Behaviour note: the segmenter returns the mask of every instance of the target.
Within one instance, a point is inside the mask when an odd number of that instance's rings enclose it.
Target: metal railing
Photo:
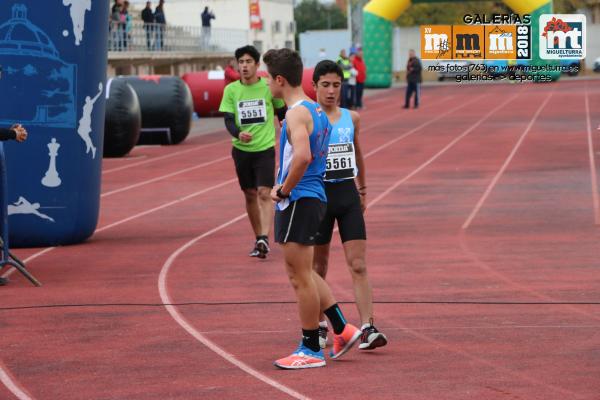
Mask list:
[[[112,21],[109,26],[109,38],[108,49],[112,52],[232,52],[237,48],[248,43],[248,31],[240,29],[204,28],[193,26],[177,26],[165,24],[136,22],[128,24]]]

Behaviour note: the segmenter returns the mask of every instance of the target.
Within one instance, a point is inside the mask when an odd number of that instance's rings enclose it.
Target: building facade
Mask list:
[[[166,0],[164,8],[168,25],[201,27],[201,14],[206,6],[213,12],[216,18],[212,22],[212,26],[215,30],[224,29],[239,29],[246,30],[248,34],[247,43],[240,43],[240,46],[247,44],[253,44],[262,52],[272,48],[294,48],[294,41],[295,27],[293,11],[293,0],[258,0],[262,29],[251,29],[250,16],[250,0]],[[135,3],[136,13],[144,6],[145,1]],[[153,1],[153,7],[158,2]]]

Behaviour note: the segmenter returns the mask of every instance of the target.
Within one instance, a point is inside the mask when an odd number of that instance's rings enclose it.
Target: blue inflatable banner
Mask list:
[[[105,98],[104,94],[107,64],[108,2],[96,0],[4,0],[0,6],[0,64],[2,71],[0,82],[0,126],[7,127],[20,122],[30,133],[25,143],[7,142],[5,146],[8,175],[8,209],[11,247],[30,247],[76,243],[83,241],[92,235],[97,225],[99,207]]]

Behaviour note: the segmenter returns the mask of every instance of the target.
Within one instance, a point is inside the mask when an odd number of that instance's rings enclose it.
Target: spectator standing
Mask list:
[[[348,108],[349,92],[349,86],[348,81],[351,76],[351,70],[352,66],[346,54],[345,49],[342,49],[336,62],[342,68],[343,76],[340,103],[340,107],[344,108]]]
[[[350,72],[350,76],[348,79],[348,91],[347,108],[351,110],[355,108],[356,104],[356,93],[357,79],[358,71],[354,68],[354,64],[355,54],[351,53],[349,57],[350,65],[351,65]]]
[[[363,101],[364,85],[367,78],[367,69],[366,65],[364,61],[362,48],[358,47],[354,58],[353,65],[357,72],[356,83],[355,109],[363,109]]]
[[[144,29],[146,33],[147,46],[147,50],[152,50],[152,39],[154,31],[154,21],[155,23],[154,15],[152,11],[152,4],[149,0],[147,3],[146,1],[146,6],[142,12],[141,17],[144,23]]]
[[[211,33],[211,20],[216,18],[213,12],[209,10],[207,5],[201,15],[202,25],[202,49],[208,49],[210,43]]]
[[[112,8],[111,21],[110,25],[111,31],[111,40],[112,44],[111,46],[111,50],[116,51],[121,51],[123,46],[123,36],[124,28],[121,22],[121,18],[122,4],[116,1]]]
[[[422,81],[422,65],[420,59],[416,56],[415,52],[412,48],[409,52],[409,59],[407,63],[407,83],[405,103],[404,108],[407,109],[409,108],[410,99],[413,93],[415,94],[414,105],[414,109],[418,108],[419,104],[420,90],[420,85]]]
[[[236,60],[232,58],[228,63],[225,69],[225,84],[226,86],[230,83],[234,82],[240,79],[240,75],[236,68],[237,62]]]
[[[130,4],[128,0],[124,1],[120,16],[120,20],[123,27],[123,51],[128,50],[130,42],[131,37],[132,23],[132,18],[129,12],[129,6]]]
[[[164,46],[164,40],[166,23],[166,19],[164,11],[164,0],[160,0],[155,10],[154,15],[155,22],[156,26],[156,30],[155,47],[158,50],[162,50]]]

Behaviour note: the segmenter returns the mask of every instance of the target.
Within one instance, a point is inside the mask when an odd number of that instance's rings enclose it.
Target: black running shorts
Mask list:
[[[331,242],[335,221],[337,220],[342,243],[352,240],[366,240],[366,231],[364,218],[360,203],[360,197],[353,179],[349,179],[339,182],[325,182],[326,195],[328,200],[326,213],[321,223],[314,244],[321,245],[327,244]]]
[[[279,243],[285,243],[292,242],[310,246],[315,244],[315,237],[321,221],[325,213],[327,204],[316,198],[302,198],[290,204],[284,211],[276,210],[275,217],[275,241]]]
[[[232,158],[233,158],[239,183],[242,190],[249,189],[255,189],[261,186],[271,188],[274,186],[275,174],[275,147],[266,150],[257,152],[246,152],[233,147],[232,150]]]

